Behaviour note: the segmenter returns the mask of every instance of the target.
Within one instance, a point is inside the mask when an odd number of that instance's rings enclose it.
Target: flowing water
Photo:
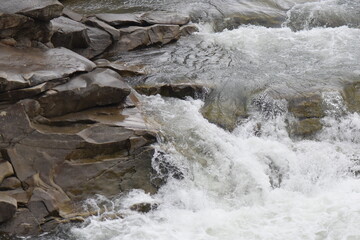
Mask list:
[[[141,81],[149,83],[172,82],[194,82],[211,85],[224,100],[241,96],[250,104],[250,100],[264,93],[274,104],[268,106],[286,106],[286,101],[280,97],[308,91],[321,93],[327,116],[322,119],[324,128],[312,138],[306,139],[290,137],[287,130],[287,121],[292,115],[283,110],[281,114],[267,114],[257,108],[251,108],[249,117],[241,122],[231,133],[207,121],[199,112],[205,100],[163,98],[159,96],[141,97],[141,107],[150,125],[160,130],[159,143],[155,146],[157,153],[153,161],[153,168],[158,169],[164,160],[171,166],[170,171],[181,172],[181,177],[170,177],[157,194],[151,196],[137,189],[112,200],[99,196],[86,202],[89,207],[107,206],[106,213],[90,218],[81,226],[73,226],[64,233],[52,238],[59,239],[113,240],[281,240],[356,240],[360,239],[360,179],[356,176],[360,169],[360,114],[349,112],[339,91],[343,85],[360,80],[360,7],[360,0],[326,0],[322,1],[272,0],[251,1],[247,0],[192,1],[188,0],[108,0],[82,6],[83,2],[69,6],[95,12],[113,6],[130,11],[138,9],[162,9],[182,11],[193,16],[193,21],[199,24],[200,32],[164,48],[143,50],[112,57],[134,63],[147,64],[150,69],[156,69],[156,73]],[[218,28],[219,18],[223,23],[236,13],[261,14],[284,18],[281,27],[269,28],[257,25],[232,25],[231,30]],[[157,208],[145,214],[129,210],[131,205],[144,202],[157,204]],[[105,214],[121,214],[124,218],[106,219]]]

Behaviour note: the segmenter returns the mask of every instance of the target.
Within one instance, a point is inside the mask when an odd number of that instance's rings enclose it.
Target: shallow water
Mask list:
[[[52,236],[53,239],[134,240],[146,239],[167,240],[171,239],[192,240],[237,240],[274,239],[355,240],[360,239],[360,180],[356,174],[360,167],[360,114],[348,112],[339,91],[344,84],[360,80],[360,31],[357,27],[359,5],[357,1],[234,1],[171,1],[164,0],[148,4],[141,2],[139,6],[157,9],[181,9],[187,13],[206,11],[205,21],[199,23],[200,32],[175,44],[159,49],[143,50],[113,57],[130,62],[146,64],[157,71],[145,80],[149,83],[170,82],[195,82],[211,85],[226,99],[246,95],[250,99],[261,93],[271,93],[271,100],[286,105],[286,101],[275,99],[308,91],[321,93],[327,116],[322,120],[325,127],[311,139],[300,139],[289,137],[286,122],[293,117],[286,112],[269,116],[256,108],[252,109],[249,118],[241,122],[233,132],[226,131],[204,119],[199,110],[204,104],[204,100],[192,100],[165,99],[159,96],[141,97],[141,107],[150,125],[159,129],[161,137],[155,148],[167,155],[153,159],[154,169],[164,159],[183,173],[184,179],[169,178],[158,194],[151,196],[138,190],[111,200],[100,197],[88,201],[87,206],[107,206],[107,213],[90,218],[82,226],[73,226],[63,235]],[[280,11],[287,16],[281,28],[268,28],[261,26],[241,26],[237,29],[214,32],[214,21],[206,21],[218,15],[211,12],[240,12],[250,10],[257,12]],[[158,204],[158,208],[146,214],[130,211],[130,205],[143,202]],[[340,26],[330,27],[326,20],[342,16]],[[103,219],[109,213],[119,213],[126,217],[118,219]],[[118,8],[138,5],[122,1]],[[214,8],[204,9],[207,4],[215,4]],[[293,24],[299,27],[295,33]],[[317,21],[309,21],[309,16]],[[185,4],[189,8],[181,8]]]

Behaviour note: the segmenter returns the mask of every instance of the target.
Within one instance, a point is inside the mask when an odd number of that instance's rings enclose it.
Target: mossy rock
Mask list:
[[[288,100],[288,111],[290,112],[296,117],[300,119],[311,118],[321,118],[325,116],[324,110],[322,104],[322,99],[320,94],[316,94],[310,93],[311,94],[306,94],[299,97],[293,97],[289,99]]]
[[[316,133],[321,130],[323,126],[319,118],[308,118],[295,123],[290,125],[290,134],[297,136],[301,136],[303,137],[310,136]]]

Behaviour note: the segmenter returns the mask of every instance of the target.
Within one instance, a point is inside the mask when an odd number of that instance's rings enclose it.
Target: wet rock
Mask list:
[[[102,14],[96,14],[95,16],[99,19],[109,24],[109,25],[119,28],[117,27],[130,26],[137,26],[142,25],[141,18],[140,20],[139,15],[135,14],[116,14],[108,13],[104,13]]]
[[[151,210],[155,210],[158,206],[158,204],[152,203],[137,203],[139,204],[134,204],[129,208],[133,211],[136,211],[142,213],[147,213],[151,211]]]
[[[30,48],[20,49],[4,46],[0,46],[0,92],[1,92],[23,88],[32,87],[51,80],[63,78],[80,71],[91,71],[95,66],[95,64],[73,52],[69,50],[61,48],[59,49],[46,49],[48,50]]]
[[[0,192],[0,223],[6,222],[7,221],[13,217],[17,209],[17,203],[15,199],[4,194]]]
[[[197,32],[200,30],[194,25],[187,25],[180,27],[180,32],[181,36],[186,36],[190,35],[195,32]]]
[[[15,177],[9,177],[5,179],[4,179],[0,185],[0,190],[14,190],[21,187],[21,183],[20,180]]]
[[[166,25],[159,24],[146,27],[132,27],[124,28],[120,30],[120,40],[112,46],[109,52],[111,53],[115,53],[119,51],[127,51],[142,47],[144,47],[156,44],[158,45],[162,45],[170,43],[170,42],[178,40],[180,36],[180,26],[176,25]]]
[[[3,2],[0,6],[0,12],[11,14],[16,14],[14,13],[22,14],[29,17],[40,20],[44,21],[48,21],[61,15],[63,8],[62,4],[56,0],[29,0],[25,1],[21,0],[14,0],[8,1]]]
[[[347,106],[348,110],[352,112],[360,112],[360,82],[356,82],[354,83],[346,84],[343,90],[342,94]]]
[[[322,100],[321,95],[317,94],[306,94],[299,97],[294,97],[289,99],[288,102],[288,110],[296,117],[300,119],[309,118],[321,118],[325,116],[324,111],[322,105]]]
[[[2,183],[5,178],[10,176],[14,174],[14,171],[12,166],[9,162],[5,161],[6,162],[0,162],[0,184]]]
[[[203,97],[208,91],[205,87],[201,85],[191,84],[166,84],[162,85],[144,85],[136,86],[135,89],[138,93],[149,96],[152,95],[160,94],[161,96],[168,97],[172,97],[176,98],[185,99],[186,97],[199,98]]]
[[[105,52],[109,46],[113,43],[111,35],[105,31],[94,27],[87,26],[87,34],[90,40],[90,45],[89,47],[84,49],[82,48],[77,49],[73,49],[74,51],[83,56],[89,59],[91,59]]]
[[[209,96],[206,98],[204,106],[200,110],[203,116],[210,122],[216,124],[221,127],[225,129],[230,131],[234,130],[237,125],[239,119],[248,118],[247,107],[247,96],[240,93],[216,91],[211,92]]]
[[[306,137],[314,134],[322,129],[322,127],[323,127],[321,122],[320,119],[316,118],[307,118],[309,119],[305,119],[298,122],[296,122],[291,125],[290,134],[295,134],[293,135],[299,136]]]
[[[16,213],[12,219],[2,224],[0,224],[0,232],[2,232],[14,235],[21,236],[37,235],[39,234],[41,230],[38,222],[27,208],[20,208]]]
[[[190,17],[188,16],[175,13],[167,12],[145,12],[147,13],[143,13],[140,17],[141,21],[142,21],[150,25],[158,24],[162,24],[181,25],[179,26],[189,23],[190,19]]]
[[[115,28],[102,21],[97,19],[97,18],[94,17],[90,17],[86,19],[85,23],[88,25],[99,28],[105,31],[110,34],[113,40],[114,41],[115,41],[119,40],[120,36],[120,31]]]
[[[118,61],[111,62],[105,59],[100,59],[93,62],[97,63],[96,64],[98,68],[108,68],[113,70],[120,74],[122,76],[132,76],[145,75],[148,73],[144,66],[142,65],[128,65],[128,64],[124,62]]]
[[[113,104],[122,102],[130,93],[130,88],[125,84],[117,73],[109,69],[97,69],[92,72],[80,75],[72,79],[67,83],[56,87],[49,91],[39,99],[42,111],[42,115],[46,117],[51,117],[63,115],[67,113],[75,112],[92,107]],[[66,102],[62,101],[66,98]]]
[[[59,17],[51,20],[52,26],[53,24],[54,33],[51,40],[55,47],[64,47],[70,49],[82,48],[86,48],[90,46],[90,40],[87,34],[87,28],[84,24],[70,19],[65,17]]]

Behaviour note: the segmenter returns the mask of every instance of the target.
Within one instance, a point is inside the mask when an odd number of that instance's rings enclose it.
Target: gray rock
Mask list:
[[[28,206],[29,211],[30,210],[34,217],[40,221],[47,216],[52,215],[58,215],[59,209],[57,205],[56,199],[52,195],[48,193],[44,190],[38,187],[36,187],[33,191],[30,199],[27,206]]]
[[[24,236],[35,235],[39,234],[41,230],[38,222],[27,208],[20,208],[12,219],[2,224],[0,224],[0,232],[2,232],[14,235],[20,236]]]
[[[31,196],[31,192],[27,192],[20,188],[17,189],[4,191],[1,192],[8,196],[12,197],[12,198],[16,199],[18,205],[25,206],[28,202]]]
[[[79,54],[89,59],[91,59],[105,52],[112,43],[113,43],[111,35],[105,31],[94,27],[91,27],[87,26],[87,34],[90,40],[90,45],[88,48],[82,49],[83,48],[73,49],[73,50]]]
[[[179,26],[189,23],[190,19],[190,17],[188,16],[175,13],[167,12],[145,12],[147,13],[143,13],[140,17],[141,21],[151,25],[156,24],[162,24],[181,25]]]
[[[1,184],[3,180],[7,177],[8,177],[14,174],[14,171],[12,165],[7,161],[3,162],[0,162],[0,184]]]
[[[148,74],[148,71],[146,70],[144,65],[128,65],[128,64],[124,62],[118,61],[111,62],[105,59],[101,59],[94,61],[96,64],[98,68],[108,68],[113,70],[120,74],[122,76],[133,76],[144,75]]]
[[[80,14],[73,11],[66,7],[63,10],[63,15],[75,21],[80,22],[83,20],[83,15]]]
[[[135,14],[116,14],[108,13],[105,13],[101,14],[96,14],[96,17],[101,20],[115,27],[132,26],[137,26],[142,25],[141,18],[140,20],[139,15]]]
[[[17,209],[17,201],[13,198],[6,195],[0,192],[0,223],[6,222],[7,221],[13,217]]]
[[[20,49],[4,46],[0,46],[0,92],[23,88],[32,87],[48,81],[66,77],[76,72],[83,71],[91,71],[95,66],[95,64],[81,56],[69,50],[63,48],[49,49],[46,50],[30,48]]]
[[[138,93],[146,95],[154,95],[159,94],[162,96],[167,97],[171,97],[183,99],[187,97],[198,98],[200,98],[204,96],[207,92],[208,91],[204,86],[195,84],[164,84],[160,85],[140,85],[135,87],[135,89]]]
[[[82,23],[81,23],[62,16],[51,20],[52,26],[53,24],[54,33],[51,40],[55,47],[65,47],[69,49],[86,48],[90,46],[90,40],[87,34],[87,27]]]
[[[27,1],[19,0],[12,0],[10,1],[4,1],[0,6],[0,12],[11,14],[19,13],[32,18],[37,19],[44,21],[48,21],[61,15],[63,8],[62,4],[56,0],[25,0]]]
[[[195,32],[197,32],[200,30],[194,25],[184,25],[186,26],[181,26],[180,28],[180,32],[181,36],[186,36],[190,35]]]
[[[123,82],[121,77],[115,72],[109,69],[97,69],[92,72],[80,75],[72,79],[67,84],[60,85],[49,91],[43,96],[39,100],[42,111],[42,115],[46,117],[51,117],[63,115],[68,113],[75,112],[92,107],[113,104],[122,102],[130,92],[130,88]],[[66,99],[66,101],[62,100]]]

